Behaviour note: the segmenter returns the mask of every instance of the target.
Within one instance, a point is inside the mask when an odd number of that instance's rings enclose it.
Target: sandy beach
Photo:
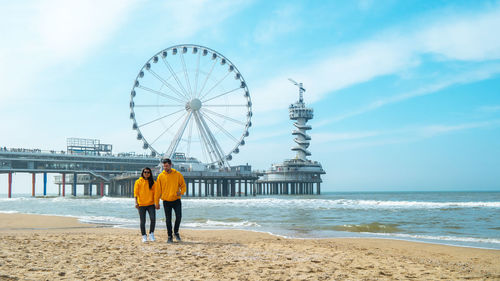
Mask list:
[[[457,247],[383,239],[287,239],[263,233],[233,230],[181,230],[183,243],[166,244],[166,232],[163,228],[156,231],[157,241],[145,243],[140,242],[139,230],[120,229],[79,223],[76,218],[15,214],[0,214],[0,280],[180,280],[500,280],[500,251]]]

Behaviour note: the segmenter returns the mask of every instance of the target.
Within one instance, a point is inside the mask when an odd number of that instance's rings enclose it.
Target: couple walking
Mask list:
[[[181,201],[181,197],[186,191],[186,187],[184,179],[181,173],[172,168],[172,163],[169,158],[162,159],[163,167],[163,172],[158,175],[156,182],[154,181],[151,169],[147,167],[142,170],[141,177],[135,183],[134,187],[135,207],[138,209],[140,218],[140,226],[142,237],[142,242],[147,242],[147,237],[145,228],[146,212],[149,213],[150,221],[149,241],[155,241],[154,233],[156,221],[156,210],[160,209],[160,197],[162,200],[165,213],[168,238],[167,243],[173,243],[173,235],[175,235],[177,241],[181,241],[179,233],[179,229],[182,216]],[[172,209],[174,210],[176,218],[173,230],[172,229]]]

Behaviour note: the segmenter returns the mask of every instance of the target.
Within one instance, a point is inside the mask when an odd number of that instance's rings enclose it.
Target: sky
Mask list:
[[[248,163],[258,170],[267,169],[274,163],[293,158],[293,122],[288,119],[288,106],[299,98],[297,89],[287,78],[304,83],[306,104],[314,109],[314,119],[310,120],[312,138],[309,159],[321,162],[325,172],[322,188],[326,191],[377,191],[500,190],[500,5],[500,1],[370,1],[256,1],[250,0],[150,1],[136,0],[96,1],[0,1],[0,115],[1,125],[0,146],[11,148],[36,148],[44,150],[65,150],[67,137],[100,139],[104,143],[112,143],[114,153],[125,152],[145,153],[129,118],[130,90],[137,75],[147,60],[160,51],[174,45],[191,43],[209,47],[229,58],[242,74],[250,90],[253,114],[249,138],[231,162],[232,166]],[[14,190],[30,192],[30,182],[27,175],[15,174]],[[0,194],[7,191],[7,176],[0,174]]]

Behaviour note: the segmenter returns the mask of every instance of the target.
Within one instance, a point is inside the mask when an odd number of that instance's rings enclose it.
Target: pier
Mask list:
[[[129,155],[112,155],[108,154],[104,155],[73,154],[66,151],[45,151],[34,149],[2,148],[0,151],[0,174],[8,174],[8,198],[12,196],[14,173],[26,173],[32,175],[32,196],[35,196],[36,186],[36,174],[43,174],[43,196],[47,195],[47,178],[48,174],[61,174],[56,179],[56,184],[59,183],[60,187],[59,195],[66,196],[66,186],[71,187],[70,194],[76,197],[76,189],[77,185],[83,185],[86,195],[93,195],[92,189],[96,187],[96,195],[105,195],[105,190],[109,188],[113,178],[124,173],[132,173],[142,169],[144,166],[156,166],[159,162],[158,158]]]
[[[113,155],[109,154],[103,155],[83,155],[73,154],[63,151],[43,151],[36,149],[2,149],[0,151],[0,174],[8,174],[8,197],[11,198],[13,189],[13,174],[18,173],[27,173],[32,175],[32,196],[36,195],[36,174],[43,174],[43,195],[47,196],[47,174],[60,174],[55,176],[55,184],[59,186],[58,196],[66,196],[66,188],[70,188],[69,195],[76,196],[77,192],[76,186],[84,186],[84,196],[110,196],[133,197],[134,182],[140,177],[140,171],[147,166],[152,168],[156,176],[160,171],[158,166],[161,159],[155,157],[140,155],[123,154]],[[259,174],[251,171],[251,165],[236,166],[223,170],[192,171],[193,164],[179,163],[177,165],[174,158],[174,167],[182,173],[185,179],[187,188],[186,196],[197,197],[215,196],[219,197],[234,196],[252,196],[257,194],[257,188],[256,184]]]

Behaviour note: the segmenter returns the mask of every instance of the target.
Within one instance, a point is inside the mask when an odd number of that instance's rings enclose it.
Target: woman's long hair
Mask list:
[[[154,181],[152,172],[150,168],[148,167],[144,167],[146,168],[143,168],[141,173],[141,177],[147,180],[148,180],[149,184],[149,189],[151,189],[154,184]],[[144,176],[144,172],[147,170],[148,170],[150,174],[149,178],[146,179]]]

